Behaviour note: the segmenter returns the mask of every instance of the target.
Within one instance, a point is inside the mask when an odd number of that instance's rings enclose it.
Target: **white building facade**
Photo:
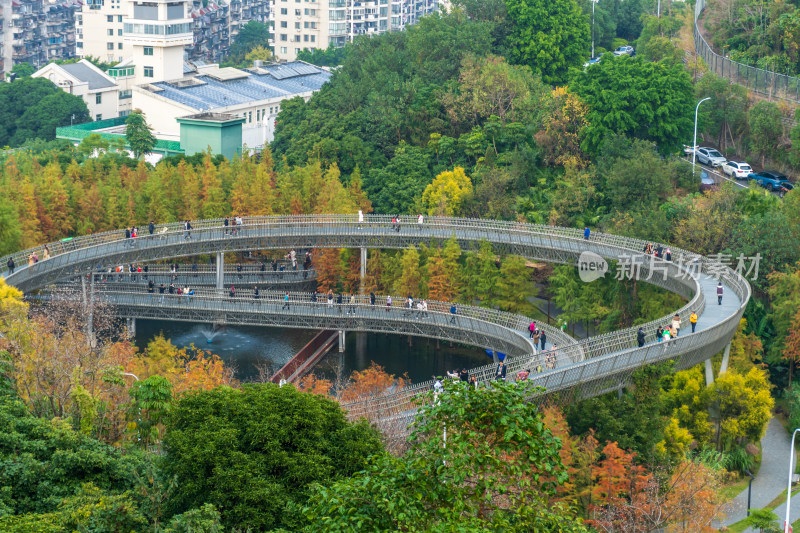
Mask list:
[[[67,92],[81,97],[87,105],[92,120],[101,120],[120,116],[120,105],[119,88],[115,80],[86,60],[82,60],[77,63],[60,65],[51,63],[43,67],[32,75],[32,77],[41,77],[49,80]]]

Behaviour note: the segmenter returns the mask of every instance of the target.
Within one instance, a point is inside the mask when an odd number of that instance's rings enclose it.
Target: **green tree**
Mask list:
[[[779,140],[783,133],[782,115],[776,103],[764,100],[760,100],[750,109],[748,119],[751,136],[751,143],[754,150],[761,154],[761,166],[765,165],[766,157],[773,156],[779,148]]]
[[[436,396],[431,392],[424,394],[413,428],[409,451],[400,457],[381,455],[365,471],[327,487],[317,486],[303,513],[309,520],[302,531],[350,531],[356,523],[361,531],[457,531],[461,532],[498,531],[516,532],[539,531],[582,532],[587,530],[569,510],[557,504],[550,506],[545,502],[567,478],[559,453],[560,443],[545,426],[538,408],[525,399],[538,392],[529,382],[511,383],[497,382],[490,387],[474,390],[464,383],[455,382],[446,384],[445,392]]]
[[[295,531],[302,518],[301,514],[286,512],[290,503],[306,504],[310,486],[315,483],[328,484],[334,480],[349,476],[365,467],[368,458],[381,449],[377,434],[364,423],[350,424],[336,403],[319,395],[300,392],[290,386],[246,385],[237,390],[221,387],[184,396],[176,403],[167,423],[167,432],[164,442],[164,467],[166,474],[181,479],[181,489],[173,494],[172,507],[174,512],[182,513],[207,503],[213,504],[220,512],[225,529],[235,527],[263,531],[281,527]]]
[[[138,443],[143,447],[159,442],[161,437],[160,426],[172,407],[172,385],[164,376],[154,375],[144,380],[135,382],[129,392],[132,400],[128,409],[128,417],[134,424],[134,429]]]
[[[11,83],[0,83],[0,145],[19,146],[34,139],[53,140],[56,128],[74,123],[82,123],[90,120],[88,110],[83,100],[78,96],[67,93],[47,79],[41,78],[24,78]]]
[[[529,66],[534,73],[540,74],[544,82],[552,85],[565,83],[569,69],[583,64],[590,51],[590,28],[588,19],[584,14],[575,0],[564,0],[556,2],[549,0],[506,0],[507,22],[510,26],[505,45],[509,59],[514,63]]]
[[[349,49],[349,46],[335,47],[331,42],[326,49],[316,48],[311,49],[305,48],[300,51],[296,56],[297,60],[304,61],[319,66],[328,66],[332,67],[342,65]]]
[[[733,83],[716,75],[712,72],[706,72],[698,82],[696,86],[697,99],[711,97],[710,101],[705,102],[701,108],[702,114],[702,126],[704,131],[715,139],[718,146],[724,151],[728,145],[735,144],[736,138],[741,138],[747,127],[747,108],[748,104],[747,91],[744,86]]]
[[[534,286],[531,271],[524,258],[517,256],[507,256],[502,260],[496,287],[496,296],[495,301],[502,309],[510,312],[526,314],[533,310],[533,306],[528,300],[534,293]]]
[[[754,509],[750,511],[750,516],[746,518],[745,522],[754,528],[758,528],[760,533],[776,533],[783,530],[781,528],[778,524],[779,517],[768,509]]]
[[[130,472],[133,466],[138,468],[146,458],[135,453],[124,455],[118,450],[90,438],[74,430],[68,422],[56,419],[50,420],[35,418],[15,396],[0,396],[0,431],[3,436],[0,446],[0,486],[4,487],[0,497],[0,507],[4,514],[23,515],[30,513],[51,513],[56,512],[64,499],[78,493],[83,483],[90,483],[104,491],[118,493],[130,489]],[[8,531],[1,521],[0,530]]]
[[[426,153],[415,147],[402,144],[397,147],[394,157],[384,168],[371,170],[363,187],[371,197],[376,213],[408,213],[412,211],[416,201],[431,182],[432,178],[428,165]]]
[[[262,47],[269,48],[269,43],[270,33],[268,25],[254,20],[251,20],[241,27],[230,48],[230,59],[235,62],[239,62],[252,50],[257,47]]]
[[[36,68],[32,64],[28,62],[20,62],[22,63],[17,63],[12,67],[11,72],[17,75],[18,78],[30,77],[34,73],[36,72]]]
[[[641,58],[624,56],[615,57],[608,55],[603,61],[584,71],[577,72],[569,87],[589,106],[588,123],[585,129],[583,148],[594,153],[610,133],[620,133],[657,143],[660,153],[676,152],[690,136],[693,126],[694,96],[690,77],[681,64],[665,62],[652,63]]]
[[[144,115],[141,110],[137,109],[132,111],[125,122],[126,126],[126,138],[127,142],[137,159],[151,152],[156,143],[156,139],[152,132],[151,128],[147,123]]]

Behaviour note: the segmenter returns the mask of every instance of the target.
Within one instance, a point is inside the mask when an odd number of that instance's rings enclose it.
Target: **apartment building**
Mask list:
[[[403,30],[406,26],[416,23],[420,17],[436,11],[445,4],[444,0],[275,0],[272,16],[274,37],[274,51],[277,58],[284,60],[295,60],[297,53],[304,48],[327,48],[330,43],[339,48],[359,35],[372,35],[386,32]]]
[[[128,9],[127,0],[85,0],[81,13],[76,16],[75,26],[76,44],[76,54],[81,57],[95,57],[105,62],[114,63],[122,61],[127,52],[124,47],[123,33],[124,25],[123,20],[127,15]]]
[[[193,44],[188,51],[188,58],[194,60],[202,60],[212,62],[222,61],[229,54],[230,47],[241,27],[249,21],[257,21],[265,24],[269,22],[271,0],[254,0],[208,1],[204,4],[202,0],[194,0],[191,6],[190,16],[193,20]]]
[[[75,57],[75,35],[74,31],[75,15],[80,9],[80,0],[56,0],[52,2],[40,0],[0,0],[0,73],[10,72],[14,64],[28,62],[38,68],[52,60]]]
[[[220,61],[228,54],[230,46],[242,25],[252,20],[267,23],[269,19],[271,0],[194,0],[186,5],[185,18],[190,18],[192,39],[187,48],[188,59],[210,61]],[[129,56],[129,51],[125,49],[124,34],[124,19],[128,17],[131,0],[87,0],[75,22],[75,31],[77,39],[77,54],[82,57],[94,56],[108,62],[118,62]]]

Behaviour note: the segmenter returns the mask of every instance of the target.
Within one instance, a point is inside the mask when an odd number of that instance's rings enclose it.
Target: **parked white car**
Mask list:
[[[683,151],[685,155],[692,155],[694,152],[698,147],[697,145],[693,146],[685,145],[683,145]]]
[[[615,49],[613,52],[615,56],[628,55],[633,55],[634,53],[634,48],[631,46],[625,45],[627,46],[621,46]]]
[[[750,165],[745,162],[727,161],[722,165],[722,172],[737,179],[746,179],[753,171]]]
[[[696,158],[700,163],[714,167],[720,167],[726,162],[726,158],[721,153],[715,149],[706,147],[701,147],[696,150]]]

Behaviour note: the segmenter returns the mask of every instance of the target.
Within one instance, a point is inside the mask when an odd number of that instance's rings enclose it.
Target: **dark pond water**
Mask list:
[[[255,381],[259,379],[259,367],[275,370],[281,367],[315,335],[316,331],[280,328],[237,326],[214,331],[210,324],[202,324],[166,321],[137,320],[136,344],[142,348],[155,336],[161,332],[177,346],[187,347],[193,344],[197,347],[218,354],[226,363],[234,368],[236,378],[242,381]],[[430,379],[432,375],[463,367],[470,368],[490,362],[482,349],[444,342],[415,337],[381,334],[349,333],[346,337],[344,354],[334,350],[318,364],[315,374],[333,379],[338,374],[345,377],[355,370],[364,370],[373,361],[395,375],[407,374],[413,383]]]

